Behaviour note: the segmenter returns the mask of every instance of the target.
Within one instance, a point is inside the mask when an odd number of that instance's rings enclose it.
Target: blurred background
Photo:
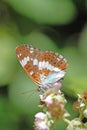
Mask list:
[[[70,119],[74,118],[77,114],[74,111],[72,106],[73,102],[76,98],[77,93],[82,93],[87,90],[87,0],[24,0],[26,1],[20,0],[0,0],[0,130],[33,130],[34,114],[42,110],[38,108],[39,100],[39,94],[37,91],[37,87],[28,77],[20,65],[18,61],[15,53],[15,49],[17,45],[24,44],[28,44],[38,48],[44,51],[47,50],[51,50],[59,53],[63,55],[67,59],[69,64],[67,70],[67,72],[63,81],[63,85],[62,90],[64,92],[65,96],[68,101],[66,107],[68,111],[71,115]],[[60,120],[55,126],[53,130],[59,130],[57,129],[65,130],[66,124]]]

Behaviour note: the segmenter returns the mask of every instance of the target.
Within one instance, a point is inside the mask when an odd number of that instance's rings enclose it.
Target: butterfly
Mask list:
[[[25,71],[33,82],[38,85],[40,91],[41,90],[46,90],[52,87],[54,83],[59,82],[64,76],[66,72],[65,70],[66,70],[68,63],[66,59],[61,55],[52,51],[42,51],[37,48],[32,47],[34,46],[28,45],[21,45],[16,48],[16,54],[19,61]]]

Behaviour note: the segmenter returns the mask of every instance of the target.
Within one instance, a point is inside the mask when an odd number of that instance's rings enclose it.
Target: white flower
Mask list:
[[[40,112],[35,115],[35,119],[40,121],[41,119],[41,121],[45,119],[46,115],[44,113]]]
[[[50,95],[46,97],[45,102],[47,106],[48,106],[53,103],[53,100],[51,95]]]
[[[86,105],[84,103],[80,103],[80,107],[84,107]]]
[[[43,121],[39,123],[38,126],[38,130],[51,130],[49,128],[44,121]]]
[[[82,122],[78,119],[80,118],[77,118],[71,121],[66,129],[67,130],[83,130],[81,129],[82,127]]]

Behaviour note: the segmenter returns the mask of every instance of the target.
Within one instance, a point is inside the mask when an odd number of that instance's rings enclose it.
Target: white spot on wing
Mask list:
[[[53,67],[47,60],[46,65],[45,67],[49,70],[52,71],[54,69],[54,65]]]
[[[55,67],[51,65],[51,70],[52,72],[54,68]]]
[[[59,57],[58,59],[57,57],[57,61],[60,61]]]
[[[53,70],[57,72],[61,71],[60,70],[60,69],[56,67],[55,66]]]
[[[64,57],[61,55],[59,55],[59,58],[62,59]]]
[[[52,65],[47,61],[41,61],[43,62],[40,61],[38,65],[39,70],[46,69],[50,70],[51,71],[56,71],[57,72],[61,70],[57,68]],[[33,62],[35,62],[34,60]]]
[[[66,62],[68,61],[64,58],[63,60]]]
[[[30,50],[34,50],[33,46],[32,48],[31,46]]]
[[[24,68],[24,61],[22,61],[24,60],[20,61],[21,64]]]
[[[33,50],[30,50],[30,53],[33,53]]]
[[[26,56],[22,61],[24,66],[25,66],[26,62]]]
[[[30,59],[28,55],[26,58],[27,58],[27,61],[31,60]]]
[[[19,56],[23,55],[21,54],[20,52]]]
[[[49,71],[50,70],[52,70],[52,65],[50,63],[48,66]]]
[[[20,56],[21,55],[17,55],[19,59]]]
[[[20,62],[23,67],[26,65],[29,60],[29,56],[25,57],[24,58],[21,62],[20,60]]]
[[[19,58],[22,54],[21,53],[17,55],[18,57]]]
[[[42,68],[42,62],[39,62],[39,66],[38,64],[39,68],[40,71]]]
[[[33,53],[34,49],[34,48],[31,47],[30,49],[30,53]]]
[[[34,74],[34,72],[32,71],[30,71],[30,75]]]
[[[22,61],[20,61],[21,66],[22,65]]]
[[[31,58],[31,61],[33,61],[33,58]]]
[[[38,60],[36,59],[33,60],[33,65],[38,65]]]
[[[42,69],[45,69],[45,63],[47,62],[43,61],[41,65]]]
[[[41,60],[38,65],[39,70],[46,69],[50,70],[51,71],[59,72],[60,70],[60,69],[52,65],[47,61],[45,62],[46,61],[41,62]],[[34,62],[35,62],[35,61],[34,60]]]
[[[45,68],[47,68],[48,70],[49,62],[47,62],[49,61],[45,62]]]

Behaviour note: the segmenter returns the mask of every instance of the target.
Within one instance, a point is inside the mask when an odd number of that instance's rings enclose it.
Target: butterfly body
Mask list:
[[[31,47],[33,46],[25,45],[21,45],[16,48],[16,53],[19,61],[23,68],[31,79],[32,79],[32,81],[40,87],[40,89],[46,90],[47,89],[51,87],[52,87],[53,84],[59,81],[64,77],[66,68],[68,64],[65,58],[61,55],[60,55],[57,53],[50,51],[44,51],[44,52],[36,48]]]

